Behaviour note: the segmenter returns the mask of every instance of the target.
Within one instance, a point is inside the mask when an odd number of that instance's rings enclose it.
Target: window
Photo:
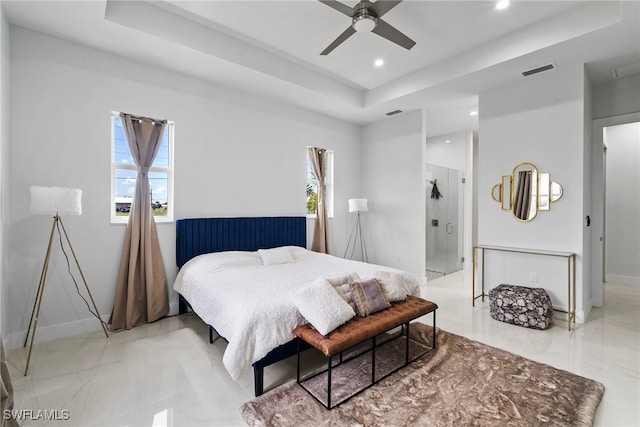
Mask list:
[[[318,182],[313,171],[309,155],[307,150],[306,163],[307,167],[306,168],[307,172],[306,185],[307,201],[306,205],[307,217],[315,217],[317,210],[317,194]],[[326,151],[327,161],[326,165],[327,169],[325,176],[326,195],[327,211],[328,217],[333,217],[333,151],[329,150]]]
[[[111,194],[111,221],[115,223],[127,223],[137,177],[137,169],[130,150],[125,138],[120,118],[118,112],[112,112],[111,120],[112,138]],[[174,123],[169,121],[165,129],[160,149],[149,172],[149,178],[151,190],[149,200],[153,207],[155,222],[167,222],[173,220],[173,145]]]

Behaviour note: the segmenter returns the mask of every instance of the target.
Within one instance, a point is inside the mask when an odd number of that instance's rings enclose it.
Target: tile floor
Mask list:
[[[26,355],[23,349],[12,350],[8,357],[15,393],[16,409],[58,411],[59,418],[70,419],[49,422],[25,419],[22,426],[243,426],[238,407],[252,396],[252,377],[250,372],[237,383],[230,379],[221,362],[225,344],[220,340],[210,346],[206,328],[194,315],[181,315],[112,335],[108,340],[100,333],[58,340],[35,346],[29,376],[22,376]],[[423,296],[438,303],[438,327],[602,382],[607,387],[595,421],[596,426],[640,426],[640,287],[612,284],[606,286],[606,307],[593,310],[586,323],[569,332],[560,312],[553,327],[545,331],[531,330],[494,321],[490,318],[488,301],[471,306],[469,274],[460,272],[431,281],[422,290]],[[295,360],[288,360],[266,369],[265,382],[267,388],[295,377]]]

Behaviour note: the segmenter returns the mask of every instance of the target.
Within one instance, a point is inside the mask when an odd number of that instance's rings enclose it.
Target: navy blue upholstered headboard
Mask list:
[[[248,251],[290,245],[306,247],[306,217],[239,217],[237,218],[194,218],[180,219],[176,221],[176,260],[178,268],[195,256],[206,253],[235,250]]]

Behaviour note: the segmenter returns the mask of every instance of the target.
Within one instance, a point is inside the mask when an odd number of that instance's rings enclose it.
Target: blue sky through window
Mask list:
[[[134,161],[124,135],[120,119],[117,115],[113,120],[114,144],[114,163],[122,165],[130,165],[135,167]],[[116,179],[115,198],[132,198],[134,192],[137,174],[135,170],[123,169],[116,169]],[[149,177],[152,195],[152,201],[159,202],[163,204],[167,202],[168,178],[166,172],[150,172]],[[160,149],[152,166],[167,168],[169,167],[169,126],[166,126]]]

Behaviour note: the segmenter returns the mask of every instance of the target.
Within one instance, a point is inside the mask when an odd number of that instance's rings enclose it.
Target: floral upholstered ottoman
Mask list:
[[[529,328],[542,329],[548,328],[552,323],[553,310],[550,298],[545,290],[541,288],[531,288],[522,286],[502,284],[489,291],[490,307],[490,314],[492,318],[496,320]]]

